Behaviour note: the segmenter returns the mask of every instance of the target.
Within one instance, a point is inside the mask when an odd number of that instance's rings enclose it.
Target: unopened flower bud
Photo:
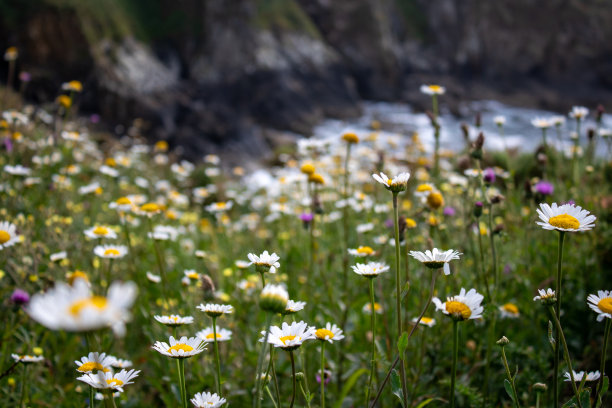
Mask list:
[[[548,386],[544,383],[535,383],[533,386],[533,387],[535,391],[541,393],[547,391]]]
[[[474,204],[473,215],[477,218],[478,218],[482,215],[483,209],[483,203],[479,201],[478,201]]]
[[[507,337],[503,336],[495,343],[498,345],[502,346],[502,347],[506,345],[510,342]]]

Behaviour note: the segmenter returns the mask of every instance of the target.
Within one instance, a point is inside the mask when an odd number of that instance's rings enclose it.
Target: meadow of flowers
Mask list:
[[[610,407],[605,353],[612,320],[608,254],[612,238],[609,229],[612,171],[603,144],[611,132],[600,128],[603,109],[572,108],[569,117],[535,118],[532,137],[543,138],[537,152],[487,152],[487,135],[479,132],[479,121],[495,122],[502,134],[506,118],[483,117],[463,130],[465,150],[450,152],[440,149],[438,111],[445,89],[438,85],[423,85],[423,98],[432,98],[431,123],[435,146],[424,146],[418,135],[384,134],[376,122],[368,134],[344,133],[331,140],[302,139],[291,152],[279,154],[266,173],[249,174],[242,168],[225,166],[217,156],[207,155],[197,164],[178,158],[164,141],[151,142],[139,135],[137,124],[117,140],[93,131],[77,112],[81,83],[66,82],[54,105],[32,107],[5,95],[2,128],[0,236],[0,292],[4,327],[0,335],[0,407],[148,407],[437,407]],[[565,151],[559,142],[572,140],[571,151]],[[589,114],[598,128],[583,126]]]

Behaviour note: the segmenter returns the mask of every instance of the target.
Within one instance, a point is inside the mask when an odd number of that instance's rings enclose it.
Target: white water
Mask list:
[[[505,140],[508,147],[530,152],[541,143],[542,132],[530,123],[536,117],[564,116],[564,113],[515,107],[492,101],[478,101],[466,103],[460,107],[461,116],[457,117],[444,110],[442,100],[442,113],[440,117],[441,129],[440,142],[443,149],[457,150],[464,146],[463,134],[460,127],[463,122],[469,125],[471,139],[475,138],[478,132],[473,125],[477,111],[481,113],[481,129],[486,137],[485,148],[489,150],[504,150],[504,140],[492,119],[496,116],[503,116],[507,119],[504,126]],[[336,138],[342,133],[350,130],[362,135],[371,132],[370,124],[374,119],[393,129],[391,133],[409,135],[414,131],[418,132],[421,140],[430,151],[433,147],[433,132],[430,121],[424,112],[416,112],[407,104],[381,102],[363,102],[364,112],[361,117],[344,121],[329,119],[314,128],[313,136],[319,138]],[[571,145],[569,134],[575,131],[576,121],[568,117],[565,112],[566,122],[561,128],[561,147],[565,149]],[[581,124],[581,144],[584,145],[586,138],[586,130],[590,127],[596,128],[596,124],[593,118],[594,110],[591,110],[588,119]],[[550,128],[547,133],[548,141],[558,146],[556,128]],[[604,114],[602,122],[602,128],[612,128],[612,115]],[[606,145],[602,142],[598,143],[598,153],[604,153]]]

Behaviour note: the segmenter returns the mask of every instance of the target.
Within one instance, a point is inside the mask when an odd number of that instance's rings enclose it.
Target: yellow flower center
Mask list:
[[[294,335],[286,335],[288,336],[283,336],[278,339],[284,343],[282,344],[286,344],[287,341],[291,341],[295,339],[297,337]]]
[[[198,273],[194,272],[192,272],[188,274],[187,275],[188,278],[196,280],[200,278],[199,277]]]
[[[456,314],[460,314],[464,319],[468,319],[471,315],[471,311],[469,307],[465,304],[461,302],[457,301],[447,301],[445,306],[448,313],[452,315]]]
[[[179,350],[183,350],[184,352],[188,352],[193,351],[193,347],[190,346],[186,344],[178,343],[168,349],[168,351],[170,354],[173,350],[178,352]]]
[[[427,317],[422,317],[421,319],[421,323],[424,324],[431,324],[433,322],[433,318]]]
[[[215,205],[217,209],[222,209],[226,208],[226,203],[224,202],[217,202]]]
[[[118,250],[114,248],[109,248],[104,251],[104,255],[107,256],[119,256],[120,254],[119,250]]]
[[[612,298],[602,298],[598,303],[598,308],[603,312],[612,314]]]
[[[210,334],[206,335],[206,339],[214,339],[215,336],[214,333],[208,333]],[[218,339],[222,337],[221,335],[217,333],[216,338]]]
[[[357,253],[361,254],[365,254],[370,255],[374,253],[374,251],[371,247],[367,246],[361,246],[357,248]]]
[[[95,308],[99,310],[104,310],[107,306],[108,302],[106,298],[101,296],[92,296],[92,297],[84,299],[79,300],[73,303],[68,309],[70,314],[74,316],[78,316],[82,311],[83,309],[88,308]]]
[[[122,197],[116,200],[116,204],[121,205],[130,205],[131,203],[130,199],[126,197]]]
[[[555,227],[565,229],[578,229],[580,226],[580,222],[574,217],[570,215],[566,214],[563,214],[556,216],[549,219],[549,224]]]
[[[160,211],[160,208],[158,204],[154,203],[147,203],[143,205],[142,204],[141,209],[142,211],[150,213],[154,213]]]
[[[319,339],[323,339],[323,340],[327,339],[331,339],[334,337],[334,333],[331,331],[327,329],[323,328],[319,329],[318,328],[315,332],[316,337]]]
[[[83,279],[87,281],[88,281],[88,277],[86,273],[85,272],[76,270],[76,271],[67,275],[68,282],[71,286],[72,285],[76,279]]]
[[[123,381],[120,380],[116,378],[114,378],[106,380],[107,384],[112,387],[119,387],[123,385],[124,384]]]
[[[428,88],[433,92],[441,92],[442,88],[441,86],[437,85],[429,85]]]
[[[108,369],[104,367],[98,362],[95,362],[91,361],[81,365],[77,370],[81,372],[90,372],[96,370],[100,370],[105,372],[109,371]]]
[[[427,199],[427,203],[431,208],[435,209],[439,208],[444,204],[444,200],[442,195],[438,192],[433,192],[428,195]]]
[[[428,184],[420,184],[416,189],[417,192],[421,192],[430,191],[432,190],[432,186]]]
[[[315,171],[315,167],[311,164],[303,164],[300,169],[302,173],[309,175],[313,174]]]
[[[515,305],[511,303],[507,303],[502,306],[502,308],[503,310],[509,313],[514,315],[518,315],[519,313],[518,307]]]
[[[11,239],[11,236],[9,232],[2,230],[0,230],[0,244],[3,244],[7,242]]]
[[[359,141],[359,137],[354,133],[345,133],[342,137],[343,140],[349,143],[358,143]]]
[[[109,232],[108,228],[101,226],[97,226],[93,231],[94,234],[99,235],[107,235]]]

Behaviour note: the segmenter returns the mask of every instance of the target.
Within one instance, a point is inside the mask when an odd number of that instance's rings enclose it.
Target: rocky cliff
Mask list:
[[[52,100],[61,82],[72,79],[82,80],[87,90],[81,102],[84,111],[99,112],[110,123],[126,123],[139,116],[149,122],[149,137],[168,139],[172,144],[188,146],[191,154],[218,150],[247,151],[252,155],[264,155],[279,136],[276,128],[307,135],[312,126],[326,116],[341,117],[359,115],[361,99],[404,100],[418,104],[426,102],[418,93],[418,85],[424,81],[443,82],[450,90],[446,101],[452,109],[458,98],[496,98],[529,105],[565,109],[573,102],[596,103],[610,95],[612,72],[612,24],[612,3],[594,0],[514,0],[510,1],[452,0],[194,0],[146,2],[141,0],[0,0],[2,19],[0,46],[16,45],[21,49],[20,68],[31,72],[34,84],[28,97],[38,101]]]

